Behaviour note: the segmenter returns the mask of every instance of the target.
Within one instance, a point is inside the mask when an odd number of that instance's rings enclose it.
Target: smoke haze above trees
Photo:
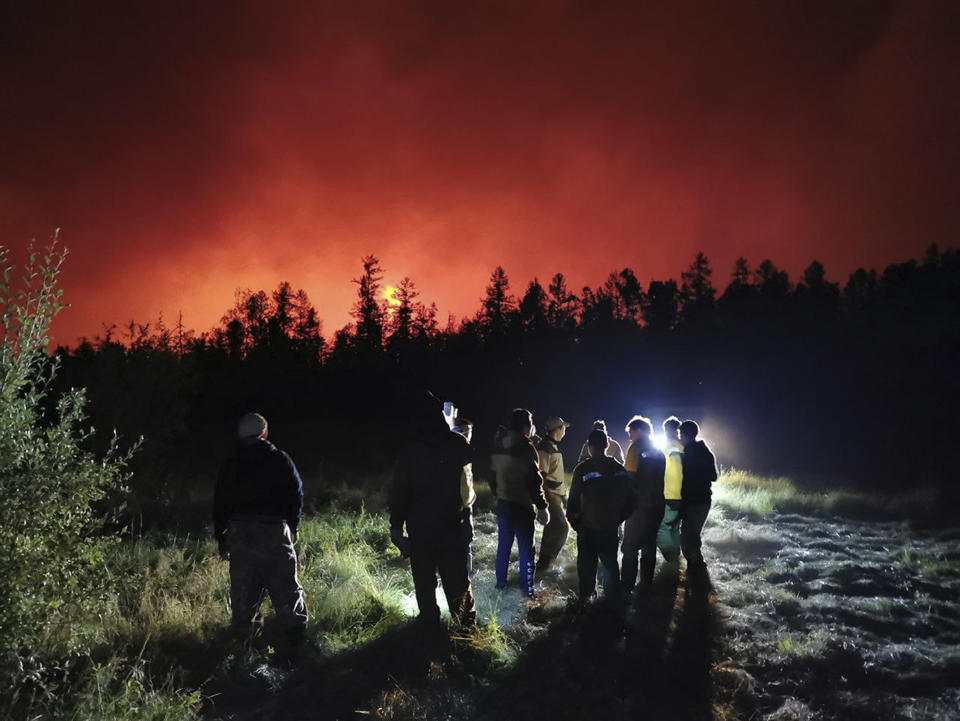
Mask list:
[[[772,258],[797,279],[811,257],[819,258],[836,279],[863,265],[878,267],[957,238],[959,136],[957,12],[953,2],[889,2],[724,4],[550,3],[282,3],[235,2],[120,4],[94,1],[72,5],[16,1],[0,7],[0,78],[7,94],[0,120],[5,154],[0,169],[0,241],[16,250],[59,227],[76,255],[63,280],[73,306],[59,317],[53,335],[67,345],[100,332],[100,324],[179,313],[195,328],[214,325],[234,287],[268,288],[283,278],[308,292],[333,330],[348,322],[357,258],[372,249],[396,277],[415,278],[421,292],[438,303],[440,317],[470,315],[488,274],[499,263],[508,270],[518,298],[531,278],[549,283],[544,266],[563,268],[572,289],[602,284],[611,268],[632,267],[642,281],[669,277],[700,248],[712,259],[720,287],[735,257]]]

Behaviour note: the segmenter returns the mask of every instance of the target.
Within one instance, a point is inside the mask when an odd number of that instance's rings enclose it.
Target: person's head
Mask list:
[[[603,457],[609,444],[609,440],[605,431],[597,429],[593,429],[589,434],[587,444],[589,453],[591,457]]]
[[[511,413],[508,425],[510,429],[528,438],[532,435],[534,429],[531,411],[521,408],[516,408]]]
[[[599,419],[594,422],[592,428],[595,430],[600,430],[606,433],[607,432],[607,428],[604,420]]]
[[[636,442],[642,439],[649,440],[652,434],[652,425],[650,420],[640,415],[635,415],[627,422],[625,429],[631,441]]]
[[[546,418],[544,422],[544,430],[547,436],[558,442],[564,438],[567,429],[571,424],[557,416],[551,415]]]
[[[465,436],[463,437],[469,442],[472,440],[473,426],[474,425],[472,421],[462,416],[457,415],[454,421],[453,431]]]
[[[674,416],[671,416],[665,420],[662,425],[665,439],[670,440],[679,440],[679,431],[681,424],[680,420]]]
[[[243,415],[238,422],[237,427],[237,436],[241,442],[252,443],[258,440],[266,439],[268,435],[268,423],[264,416],[259,414],[250,412]]]
[[[685,446],[695,443],[700,431],[698,424],[694,421],[689,419],[682,422],[679,428],[679,434],[681,443]]]

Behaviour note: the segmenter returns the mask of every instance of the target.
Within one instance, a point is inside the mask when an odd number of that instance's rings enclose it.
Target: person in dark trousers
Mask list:
[[[577,565],[579,584],[579,609],[583,608],[595,591],[598,562],[602,566],[604,590],[606,597],[619,598],[620,574],[617,559],[620,524],[632,515],[636,502],[630,476],[619,462],[605,455],[608,447],[608,437],[602,430],[592,430],[588,438],[589,458],[575,467],[567,504],[567,516],[577,535]]]
[[[606,455],[616,460],[622,464],[626,461],[621,445],[608,435],[609,444]],[[581,462],[589,458],[589,442],[585,441],[582,448],[577,462]],[[604,420],[599,419],[593,422],[592,430],[602,430],[604,433],[608,433],[606,424]]]
[[[506,587],[510,555],[515,539],[518,549],[520,570],[521,590],[529,599],[534,597],[535,554],[534,549],[534,522],[536,518],[545,526],[550,520],[547,500],[544,493],[542,475],[539,468],[538,454],[530,438],[535,433],[531,414],[527,409],[513,409],[508,428],[500,428],[495,437],[491,465],[493,476],[491,484],[497,501],[496,510],[498,529],[498,545],[496,559],[496,587],[501,590]]]
[[[544,491],[548,502],[549,514],[549,521],[543,530],[540,549],[535,570],[537,574],[543,573],[553,565],[566,542],[569,532],[569,525],[565,514],[564,471],[563,458],[558,445],[563,439],[570,424],[559,417],[551,415],[544,420],[545,437],[537,444],[539,466],[543,477]]]
[[[259,610],[265,594],[269,593],[274,608],[292,644],[301,643],[307,620],[304,592],[298,580],[298,566],[295,546],[303,505],[302,483],[297,469],[289,456],[267,440],[268,426],[266,419],[259,414],[249,413],[240,418],[237,429],[239,443],[235,454],[221,466],[215,488],[213,516],[214,530],[221,558],[228,559],[230,564],[230,591],[233,629],[239,634],[249,635],[260,623]]]
[[[715,457],[705,443],[698,439],[700,429],[697,423],[691,420],[684,420],[679,429],[680,441],[683,446],[682,465],[683,469],[682,506],[680,533],[682,552],[687,562],[688,572],[705,570],[705,564],[701,550],[701,534],[711,506],[712,496],[712,484],[716,481],[718,476]]]
[[[663,453],[655,447],[652,438],[652,423],[642,416],[634,416],[626,426],[631,442],[628,448],[625,469],[633,475],[633,485],[636,501],[636,508],[625,523],[622,545],[621,583],[626,593],[631,593],[636,585],[638,569],[638,555],[640,555],[641,583],[645,588],[652,582],[656,566],[657,535],[665,511],[664,486],[665,457]]]
[[[463,532],[463,541],[466,548],[468,576],[473,577],[473,562],[472,545],[474,538],[473,506],[476,500],[472,466],[472,462],[464,467],[461,479],[462,521],[461,528]],[[472,441],[473,429],[473,421],[457,414],[454,418],[452,425],[453,432],[458,433],[464,437],[469,445]]]
[[[472,461],[472,451],[463,435],[452,432],[445,421],[441,404],[428,394],[416,399],[411,410],[411,438],[400,451],[388,497],[391,539],[404,557],[409,557],[421,623],[439,625],[440,611],[436,601],[437,574],[440,579],[452,618],[457,625],[472,626],[476,618],[473,595],[468,575],[461,482],[464,470]]]

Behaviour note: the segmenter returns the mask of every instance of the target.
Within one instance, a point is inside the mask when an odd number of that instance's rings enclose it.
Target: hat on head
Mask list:
[[[237,430],[238,437],[242,440],[250,440],[263,437],[267,433],[268,427],[267,420],[262,415],[255,413],[247,413],[238,421]]]
[[[547,433],[551,432],[562,427],[568,428],[572,425],[559,417],[551,415],[546,418],[544,422],[544,428]]]

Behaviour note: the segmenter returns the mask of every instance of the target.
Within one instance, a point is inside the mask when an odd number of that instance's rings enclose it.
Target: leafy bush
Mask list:
[[[105,516],[101,502],[119,492],[127,479],[124,468],[132,452],[120,453],[116,435],[103,458],[96,458],[83,447],[92,430],[83,428],[85,399],[82,391],[74,390],[52,399],[49,387],[58,367],[47,351],[49,322],[64,306],[56,283],[67,252],[53,244],[41,258],[31,251],[20,289],[11,287],[8,249],[0,247],[0,265],[3,269],[0,285],[0,314],[3,334],[0,364],[0,526],[3,536],[0,548],[0,678],[0,688],[16,689],[19,678],[40,665],[34,657],[80,651],[83,631],[91,626],[75,621],[94,612],[106,591],[107,578],[103,571],[104,549],[110,541],[102,532]]]

